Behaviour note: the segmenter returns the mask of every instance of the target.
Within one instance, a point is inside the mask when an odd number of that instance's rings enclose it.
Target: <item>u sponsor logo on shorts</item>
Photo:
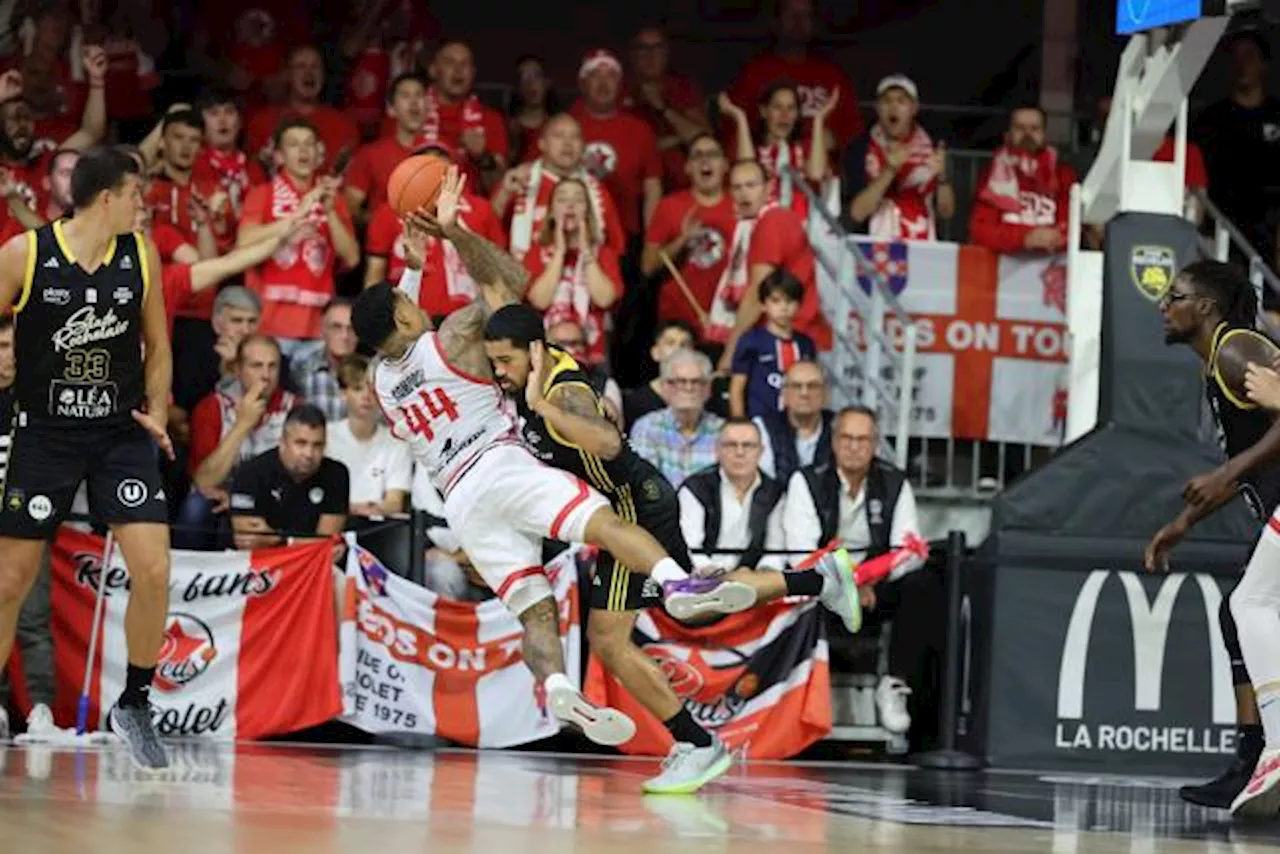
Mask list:
[[[126,508],[138,508],[149,498],[149,490],[146,484],[137,478],[130,478],[121,481],[117,488],[117,501]]]

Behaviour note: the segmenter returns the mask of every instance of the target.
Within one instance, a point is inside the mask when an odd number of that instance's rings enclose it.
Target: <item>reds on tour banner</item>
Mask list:
[[[544,696],[522,659],[522,625],[497,598],[480,603],[449,600],[392,573],[370,552],[355,544],[348,551],[342,625],[341,674],[345,688],[343,721],[368,732],[409,732],[435,735],[469,746],[501,748],[520,745],[555,735],[561,727],[545,706]],[[580,672],[580,618],[578,609],[577,552],[569,550],[546,567],[559,605],[561,634],[568,674]]]
[[[341,712],[336,615],[329,540],[250,552],[173,552],[168,617],[151,697],[161,735],[251,739],[301,730],[333,719]],[[101,538],[64,527],[54,541],[52,599],[58,692],[55,713],[61,726],[73,725],[87,657],[104,542]],[[127,664],[124,619],[130,581],[118,546],[107,569],[105,610],[92,669],[90,729],[96,728],[123,689]]]
[[[636,644],[657,663],[696,721],[717,733],[730,748],[754,759],[780,759],[794,756],[832,732],[828,650],[819,607],[815,601],[794,602],[782,600],[699,627],[688,627],[655,609],[640,612],[633,634]],[[593,654],[589,661],[585,691],[594,702],[610,705],[632,716],[637,724],[637,736],[619,748],[628,754],[665,755],[673,742],[666,728],[610,676]]]
[[[1067,384],[1066,269],[1064,256],[1030,255],[1001,255],[981,247],[935,242],[882,243],[857,241],[873,269],[884,276],[889,287],[917,326],[917,353],[913,381],[912,434],[927,437],[950,437],[1054,446],[1060,445],[1066,421]],[[863,316],[847,303],[837,314],[848,311],[847,338],[864,351]],[[861,367],[837,352],[833,357],[858,396],[862,395]],[[902,322],[891,313],[886,313],[885,332],[900,352],[902,345]],[[881,372],[891,388],[896,388],[899,378],[888,366]],[[872,293],[870,278],[864,271],[858,280],[863,293]]]

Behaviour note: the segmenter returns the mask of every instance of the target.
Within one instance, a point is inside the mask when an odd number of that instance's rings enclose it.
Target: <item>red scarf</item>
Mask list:
[[[905,144],[908,152],[906,161],[899,167],[889,190],[869,222],[868,233],[875,240],[893,241],[906,239],[927,240],[935,239],[934,221],[931,206],[931,199],[937,185],[937,176],[930,170],[929,161],[935,150],[930,136],[917,124]],[[880,124],[876,124],[870,132],[865,164],[865,172],[868,183],[875,180],[888,166],[887,151],[893,143]]]
[[[551,303],[544,314],[544,326],[548,330],[558,323],[570,322],[577,324],[583,331],[585,350],[584,362],[593,365],[601,363],[605,355],[605,332],[603,324],[603,312],[592,305],[586,279],[586,263],[589,253],[569,248],[565,255],[562,272]],[[544,264],[549,263],[554,250],[551,246],[540,247]]]
[[[327,220],[323,205],[317,203],[305,214],[303,225],[287,243],[282,244],[272,256],[278,268],[287,269],[293,268],[301,259],[312,276],[321,276],[328,266],[332,250],[329,238]],[[302,202],[302,197],[282,172],[272,179],[272,221],[279,221],[293,214]]]
[[[451,147],[458,145],[463,134],[470,130],[484,131],[482,104],[474,94],[469,95],[461,104],[461,126],[457,139],[441,139],[440,104],[439,96],[434,87],[430,87],[426,94],[426,112],[423,125],[416,146],[438,144],[442,143]]]
[[[728,262],[717,284],[707,318],[704,336],[709,342],[724,343],[729,339],[736,324],[738,308],[749,284],[748,253],[752,235],[757,224],[768,211],[780,205],[776,202],[768,202],[754,218],[738,219],[731,240]]]
[[[987,182],[978,192],[978,198],[1008,213],[1021,214],[1024,209],[1022,198],[1024,193],[1056,200],[1058,193],[1058,154],[1052,146],[1046,146],[1039,152],[1034,154],[1004,146],[995,153]],[[1026,224],[1053,225],[1053,222]]]
[[[228,196],[231,207],[238,218],[242,208],[242,202],[250,183],[247,155],[238,149],[234,149],[225,152],[209,146],[205,151],[208,162],[218,185]]]
[[[806,167],[806,158],[804,147],[799,143],[789,142],[785,144],[774,142],[758,147],[758,159],[765,169],[770,180],[769,196],[771,201],[777,201],[782,207],[791,208],[795,193],[790,169],[797,169],[803,173]]]

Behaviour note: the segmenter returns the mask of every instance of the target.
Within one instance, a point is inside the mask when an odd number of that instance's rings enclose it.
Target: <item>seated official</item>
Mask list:
[[[730,418],[721,428],[716,450],[717,464],[699,471],[685,480],[678,492],[681,528],[696,569],[730,571],[739,568],[784,569],[786,541],[782,526],[785,491],[783,484],[764,475],[759,466],[763,448],[759,430],[749,418]]]
[[[913,612],[909,628],[898,627],[891,633],[888,673],[882,677],[875,693],[882,725],[891,732],[906,733],[912,722],[907,708],[908,682],[920,684],[931,640],[931,630],[941,622],[941,600],[933,574],[912,571],[923,566],[928,547],[920,537],[916,503],[912,489],[903,471],[876,457],[879,438],[876,414],[866,407],[846,407],[834,415],[831,455],[795,472],[788,483],[783,522],[789,552],[804,554],[837,540],[858,563],[899,551],[904,559],[876,586],[863,588],[864,628],[875,620],[896,620],[905,605]]]
[[[828,387],[824,370],[816,361],[802,360],[793,364],[783,377],[780,399],[783,408],[780,412],[761,415],[754,419],[763,439],[763,450],[760,467],[765,474],[778,480],[785,485],[796,470],[817,460],[829,459],[831,454],[831,428],[833,413],[825,408],[828,398]]]
[[[282,545],[292,536],[330,536],[340,533],[345,525],[349,502],[349,473],[343,464],[325,457],[326,427],[324,413],[314,405],[304,404],[292,408],[285,420],[283,434],[278,448],[266,451],[241,465],[234,476],[230,500],[236,548],[244,550]]]

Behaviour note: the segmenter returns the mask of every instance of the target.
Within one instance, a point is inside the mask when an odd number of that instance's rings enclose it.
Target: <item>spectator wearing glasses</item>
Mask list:
[[[896,620],[908,607],[913,613],[909,630],[900,626],[891,634],[888,673],[880,678],[875,697],[882,727],[893,733],[906,733],[912,724],[906,698],[912,693],[908,680],[920,684],[931,639],[926,618],[934,621],[940,598],[929,602],[936,586],[931,574],[915,572],[927,556],[927,545],[921,537],[914,493],[903,472],[875,456],[879,438],[876,414],[865,406],[845,407],[833,417],[832,454],[796,471],[788,482],[783,521],[788,551],[804,554],[836,541],[857,564],[900,550],[904,559],[873,587],[862,588],[864,627],[876,620]]]
[[[757,416],[754,420],[762,435],[763,449],[760,467],[763,472],[785,484],[799,468],[830,458],[833,413],[826,408],[828,389],[824,371],[816,361],[802,360],[792,365],[783,378],[781,396],[782,411]]]
[[[697,570],[723,572],[739,569],[784,569],[785,559],[780,553],[786,546],[782,515],[785,493],[784,484],[763,474],[759,467],[763,447],[760,433],[754,422],[745,418],[730,418],[722,425],[716,448],[717,463],[690,476],[678,491],[681,528]]]
[[[579,324],[567,320],[554,323],[546,328],[546,338],[547,342],[567,352],[576,360],[592,387],[601,398],[607,416],[621,429],[626,425],[623,419],[623,395],[620,386],[601,366],[586,364],[585,359],[587,348],[584,330]]]
[[[631,428],[630,441],[634,450],[657,467],[673,486],[678,488],[689,475],[716,462],[716,444],[723,419],[707,410],[706,406],[710,397],[712,366],[706,354],[686,349],[675,351],[662,362],[660,374],[667,406],[638,419]]]

